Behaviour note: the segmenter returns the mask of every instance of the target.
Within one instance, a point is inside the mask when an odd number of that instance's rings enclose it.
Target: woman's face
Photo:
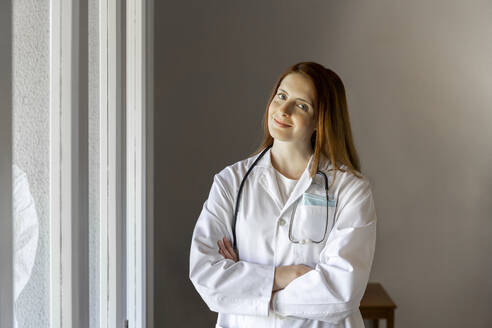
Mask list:
[[[315,91],[314,86],[310,79],[298,73],[289,73],[281,82],[277,90],[275,97],[273,98],[268,110],[268,127],[271,135],[275,140],[299,143],[306,143],[310,146],[310,139],[315,129],[316,125],[314,114],[314,107]],[[278,122],[286,124],[287,126],[277,123]]]

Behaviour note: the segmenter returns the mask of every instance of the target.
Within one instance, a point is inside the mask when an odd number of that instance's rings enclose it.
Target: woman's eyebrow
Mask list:
[[[310,102],[306,100],[301,98],[296,98],[303,101],[311,105],[312,106],[314,105]],[[288,94],[289,94],[286,90],[279,88],[279,90],[280,90]]]

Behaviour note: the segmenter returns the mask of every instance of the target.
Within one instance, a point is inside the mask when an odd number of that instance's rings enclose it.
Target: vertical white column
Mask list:
[[[88,327],[89,321],[88,238],[88,104],[88,53],[87,26],[88,15],[87,2],[78,0],[51,0],[50,25],[50,140],[50,242],[51,254],[50,258],[51,274],[50,284],[51,292],[50,321],[53,328],[69,328]]]
[[[125,253],[125,237],[124,233],[125,213],[123,209],[123,188],[125,181],[121,163],[122,147],[122,80],[122,67],[121,63],[122,43],[121,0],[101,0],[100,5],[100,119],[100,168],[100,189],[101,197],[100,202],[101,244],[100,269],[101,273],[100,284],[100,321],[101,327],[107,328],[122,327],[126,318]]]
[[[99,34],[100,50],[99,67],[100,81],[99,85],[100,113],[100,188],[100,263],[100,289],[100,308],[99,312],[100,316],[100,328],[108,328],[108,306],[109,302],[108,295],[108,279],[109,275],[108,268],[108,205],[108,138],[107,132],[108,120],[108,51],[107,47],[108,43],[108,36],[107,32],[108,26],[108,0],[101,0],[99,6]]]
[[[153,12],[151,8],[152,2],[147,0],[127,0],[127,50],[126,54],[127,80],[127,169],[127,276],[127,315],[130,327],[153,327],[153,295],[152,291],[153,285],[153,237],[153,218],[152,214],[153,200],[153,167],[152,163],[153,137],[152,121],[153,115],[152,98],[152,82],[149,75],[152,51],[152,18]]]
[[[126,124],[127,146],[126,170],[127,182],[126,197],[127,239],[127,318],[130,327],[145,326],[136,322],[136,313],[137,309],[136,290],[138,282],[136,276],[137,270],[136,247],[137,214],[136,210],[138,199],[136,194],[138,187],[136,184],[137,153],[136,144],[138,140],[135,121],[139,118],[136,102],[136,88],[138,84],[136,80],[136,19],[136,14],[135,9],[137,0],[127,0],[126,5],[126,23],[127,28],[126,39],[126,69],[127,73],[126,78],[126,113],[127,120]]]
[[[61,73],[61,53],[62,31],[62,20],[61,1],[52,0],[50,4],[50,180],[50,278],[50,327],[55,328],[61,328],[61,283],[62,279],[61,274],[61,206],[61,176],[60,172],[61,166],[61,85],[62,78]]]

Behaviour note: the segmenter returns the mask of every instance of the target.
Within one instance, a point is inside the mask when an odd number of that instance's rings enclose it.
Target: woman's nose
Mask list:
[[[280,106],[279,111],[284,114],[290,114],[292,106],[291,102],[287,101]]]

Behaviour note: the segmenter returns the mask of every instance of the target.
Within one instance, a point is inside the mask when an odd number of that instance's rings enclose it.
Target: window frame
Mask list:
[[[88,73],[88,34],[88,6],[86,1],[74,0],[50,0],[50,180],[50,225],[49,229],[50,251],[50,328],[72,327],[77,328],[88,327],[89,323],[88,220]]]
[[[127,127],[127,195],[126,199],[127,225],[127,318],[130,327],[144,327],[153,328],[153,176],[153,37],[153,0],[126,0],[126,42],[126,65],[127,77],[126,81]]]
[[[104,0],[100,10],[100,28],[101,48],[100,79],[102,114],[101,134],[104,157],[101,161],[101,182],[102,205],[101,227],[107,227],[101,234],[102,254],[114,254],[104,259],[106,267],[102,272],[101,307],[105,322],[101,322],[100,327],[119,328],[124,320],[129,320],[129,327],[153,327],[153,0]],[[87,327],[89,323],[88,218],[88,73],[88,3],[80,0],[50,0],[50,319],[50,328]],[[0,83],[1,102],[4,110],[0,111],[0,148],[3,154],[0,166],[0,183],[4,187],[0,197],[2,216],[0,223],[0,261],[11,265],[0,265],[0,326],[13,326],[13,294],[12,146],[12,0],[1,1],[2,29],[0,64],[3,71],[9,72]],[[124,68],[122,58],[125,41],[127,54]],[[124,41],[121,28],[129,23]],[[125,81],[121,79],[125,67],[129,72]],[[122,17],[122,6],[126,6],[126,16]],[[131,119],[123,126],[125,115]],[[125,150],[121,136],[126,137]],[[125,224],[131,227],[125,231]]]

